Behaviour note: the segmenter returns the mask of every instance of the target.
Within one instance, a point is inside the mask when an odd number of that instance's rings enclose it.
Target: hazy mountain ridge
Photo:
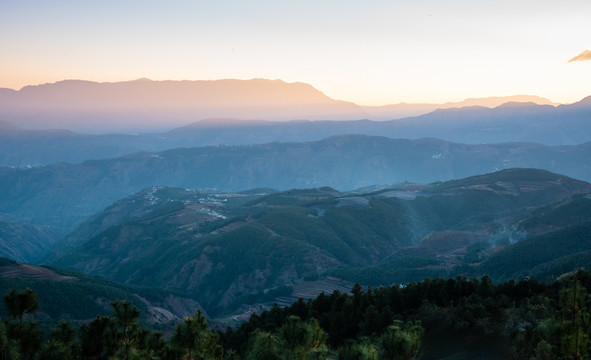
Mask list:
[[[482,107],[470,108],[444,109],[410,119],[405,119],[397,125],[404,130],[404,137],[413,138],[420,133],[424,136],[432,136],[421,131],[426,128],[433,134],[441,134],[436,136],[449,141],[476,143],[489,143],[500,138],[506,141],[520,141],[535,142],[550,145],[559,145],[578,144],[589,141],[591,137],[591,107],[587,101],[583,100],[577,103],[555,107],[543,105],[516,103],[510,103],[491,109]]]
[[[329,186],[341,190],[353,189],[378,184],[393,184],[407,181],[422,183],[459,178],[514,167],[528,167],[545,169],[583,180],[591,180],[591,167],[587,161],[591,156],[591,143],[575,146],[550,147],[536,144],[520,143],[481,145],[467,145],[446,142],[434,139],[404,140],[352,135],[331,137],[320,141],[304,143],[277,143],[247,146],[221,146],[167,150],[159,153],[140,153],[113,159],[87,161],[79,165],[61,164],[29,169],[0,168],[0,186],[6,190],[0,194],[0,213],[23,222],[64,227],[70,227],[104,208],[118,199],[151,186],[165,186],[233,191],[264,187],[282,190],[293,188],[309,188],[319,186]]]
[[[129,154],[140,151],[160,151],[181,147],[196,147],[220,145],[247,145],[274,142],[296,142],[317,141],[330,136],[345,134],[356,134],[414,139],[432,137],[454,142],[473,144],[509,142],[531,142],[549,145],[577,145],[591,140],[591,101],[585,100],[569,105],[552,106],[509,102],[494,108],[472,107],[441,109],[417,117],[386,121],[355,120],[351,121],[284,121],[243,120],[228,118],[216,118],[194,122],[193,119],[182,122],[184,126],[162,133],[131,135],[119,134],[87,135],[65,131],[37,131],[15,128],[6,123],[0,134],[0,165],[18,167],[37,166],[60,162],[78,163],[90,159],[102,159]],[[109,116],[105,115],[103,120],[108,122]]]
[[[431,104],[427,103],[421,104],[405,103],[393,104],[378,106],[362,106],[370,114],[370,118],[374,120],[390,120],[418,116],[424,114],[429,113],[438,109],[443,109],[467,107],[475,106],[492,108],[497,107],[509,102],[526,103],[531,103],[541,105],[547,105],[558,106],[559,104],[552,102],[546,98],[533,95],[515,95],[511,96],[478,98],[470,98],[457,102],[449,102],[441,104]]]
[[[244,119],[283,120],[305,119],[310,120],[349,120],[360,119],[389,120],[424,114],[440,108],[471,106],[475,105],[493,107],[509,101],[530,102],[553,105],[548,99],[529,95],[467,99],[463,101],[441,104],[397,104],[381,106],[360,106],[350,102],[334,100],[308,84],[298,82],[288,83],[278,80],[257,79],[245,80],[226,79],[222,80],[176,81],[153,81],[146,78],[132,81],[103,83],[81,80],[66,80],[53,83],[24,87],[20,90],[0,89],[0,116],[20,127],[31,129],[61,128],[78,131],[88,131],[111,132],[119,130],[143,132],[176,127],[201,119],[213,117],[232,117]]]
[[[157,151],[158,149],[151,140],[143,136],[117,134],[99,135],[86,135],[64,130],[24,130],[20,128],[13,127],[6,129],[0,128],[0,165],[15,167],[35,167],[62,162],[79,163],[86,160],[107,158],[126,155],[140,151]]]
[[[18,91],[0,93],[0,116],[9,120],[18,126],[31,129],[63,128],[78,131],[110,132],[115,131],[145,131],[178,127],[196,120],[211,117],[232,117],[281,120],[298,118],[319,119],[347,119],[364,118],[365,112],[358,106],[349,102],[333,100],[311,86],[303,83],[287,83],[280,80],[255,79],[249,80],[175,81],[155,81],[142,79],[133,81],[105,83],[78,80],[64,80],[56,83],[25,87]]]
[[[52,257],[52,264],[135,284],[151,284],[192,294],[211,313],[219,314],[245,304],[254,304],[290,294],[293,287],[307,277],[317,278],[333,273],[350,280],[375,285],[377,281],[404,282],[438,274],[479,273],[478,264],[490,254],[490,248],[512,244],[518,235],[525,239],[528,233],[517,224],[536,215],[531,209],[591,192],[590,184],[540,170],[512,169],[488,175],[429,185],[406,184],[373,193],[341,194],[330,188],[295,190],[268,195],[249,195],[251,200],[227,204],[239,194],[216,194],[216,212],[226,219],[205,215],[195,221],[195,196],[183,190],[158,189],[154,194],[172,191],[177,198],[172,206],[169,199],[155,206],[158,210],[136,219],[112,218],[120,207],[136,206],[136,196],[121,200],[119,204],[92,218],[72,233],[69,253]],[[104,226],[104,218],[115,219],[109,228]],[[455,268],[465,262],[473,268]],[[571,254],[563,249],[560,256]],[[561,228],[576,224],[567,222]]]

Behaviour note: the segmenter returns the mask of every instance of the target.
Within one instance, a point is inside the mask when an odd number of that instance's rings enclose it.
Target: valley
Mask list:
[[[330,279],[373,286],[419,281],[427,277],[481,276],[487,274],[497,281],[530,276],[549,280],[560,275],[565,269],[586,266],[589,260],[583,254],[591,249],[585,239],[591,207],[591,184],[545,171],[530,169],[510,169],[490,174],[426,185],[406,183],[365,192],[341,192],[329,187],[273,192],[263,189],[241,193],[201,193],[190,189],[153,187],[118,201],[76,227],[50,251],[43,261],[54,266],[100,276],[122,283],[162,288],[182,293],[200,303],[204,310],[214,318],[241,319],[253,310],[270,308],[275,303],[286,303],[304,294],[313,297],[335,285]],[[527,259],[521,252],[531,254],[543,242],[545,255],[524,267],[514,258]],[[571,232],[583,234],[583,238],[568,236],[573,245],[561,246],[562,238]],[[551,222],[544,220],[548,216],[555,220]]]
[[[226,348],[241,348],[260,326],[271,332],[313,314],[304,326],[332,334],[325,344],[346,353],[345,340],[387,331],[388,326],[399,326],[399,332],[428,329],[425,358],[434,358],[445,337],[439,333],[451,319],[461,318],[456,328],[446,328],[462,350],[449,350],[449,354],[509,353],[504,341],[519,342],[511,319],[525,317],[504,301],[505,292],[529,307],[518,289],[529,286],[531,295],[560,299],[555,287],[566,287],[560,280],[588,276],[577,270],[591,267],[591,143],[589,98],[569,105],[557,105],[537,97],[526,98],[535,102],[503,102],[509,98],[475,99],[453,104],[373,108],[332,100],[308,85],[261,80],[202,83],[154,82],[147,80],[107,84],[72,81],[0,94],[0,104],[11,104],[0,112],[10,121],[0,121],[0,282],[2,289],[32,289],[40,298],[37,320],[48,329],[62,320],[82,325],[113,321],[113,311],[124,303],[137,307],[140,323],[175,340],[185,321],[206,321],[215,330],[233,329],[216,335]],[[97,134],[77,132],[96,116],[131,127],[142,125],[154,132],[136,133],[125,132]],[[251,109],[260,121],[225,117],[191,122],[196,114],[217,115],[226,106],[245,116]],[[274,115],[265,118],[262,110],[297,115],[295,108],[333,120],[293,120]],[[34,112],[61,117],[67,130],[46,129]],[[379,118],[392,111],[415,111],[414,117],[358,121],[371,112]],[[505,308],[504,326],[514,332],[503,334],[495,320],[493,301]],[[153,111],[140,122],[132,109],[148,100],[154,101]],[[485,306],[488,317],[478,320],[462,318],[470,306]],[[442,303],[428,292],[416,294],[433,286],[454,301]],[[88,108],[62,103],[76,88],[78,101],[87,101]],[[463,330],[489,339],[473,348]],[[157,129],[150,122],[170,110],[168,123]],[[247,102],[240,97],[242,87],[258,87]],[[279,105],[275,108],[258,109],[266,102],[261,96],[273,97]],[[166,91],[180,97],[171,103],[158,103]],[[374,294],[384,297],[379,304],[359,303],[362,296],[372,302]],[[215,92],[229,92],[225,100],[215,104]],[[349,306],[348,311],[323,308],[332,301],[334,307]],[[466,289],[450,296],[450,286]],[[77,128],[73,124],[79,116],[87,119]],[[0,306],[0,316],[6,317],[10,309]],[[189,102],[197,92],[202,102]],[[126,102],[115,98],[129,92]]]
[[[231,353],[252,351],[249,342],[261,327],[280,337],[287,321],[310,321],[328,334],[323,352],[346,352],[346,341],[379,334],[392,322],[405,329],[426,332],[421,351],[425,359],[437,359],[442,353],[465,358],[495,354],[502,359],[515,352],[532,353],[536,350],[520,344],[521,325],[537,333],[538,325],[564,312],[540,309],[539,302],[562,298],[575,277],[588,283],[591,276],[575,269],[591,267],[591,184],[539,169],[509,169],[498,172],[431,184],[404,183],[346,192],[327,187],[279,191],[261,188],[242,192],[202,192],[188,188],[151,187],[119,200],[79,224],[46,253],[41,266],[0,259],[0,287],[8,289],[34,289],[40,300],[36,320],[50,328],[62,319],[82,328],[115,318],[113,307],[125,300],[139,309],[139,325],[163,332],[167,339],[176,339],[172,329],[182,327],[188,316],[207,316],[209,327],[227,331],[218,333],[216,343]],[[0,317],[7,311],[0,306]]]
[[[0,1],[0,264],[0,360],[591,360],[591,20],[591,1],[534,2],[498,1],[173,1],[64,1]]]

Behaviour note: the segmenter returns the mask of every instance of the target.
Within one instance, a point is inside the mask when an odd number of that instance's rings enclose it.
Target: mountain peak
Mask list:
[[[309,84],[299,82],[289,83],[282,80],[257,79],[245,80],[232,79],[183,81],[155,81],[145,78],[121,82],[96,82],[80,80],[66,80],[53,83],[25,87],[18,92],[7,94],[0,93],[0,117],[9,118],[18,115],[21,126],[32,129],[64,128],[80,132],[94,131],[128,131],[133,132],[169,129],[185,125],[197,119],[216,118],[229,118],[275,120],[309,119],[314,120],[347,120],[364,118],[366,114],[360,107],[352,103],[332,99]]]
[[[582,109],[584,111],[591,107],[591,96],[587,96],[579,101],[571,104],[565,105],[560,105],[560,109],[561,108],[572,110],[580,110]]]
[[[534,95],[513,95],[509,96],[497,96],[481,98],[469,98],[457,103],[450,103],[444,104],[445,106],[449,105],[464,106],[477,105],[489,107],[497,107],[504,104],[509,102],[524,103],[533,103],[539,105],[551,105],[555,106],[559,104],[553,102],[546,98]]]
[[[591,96],[588,96],[584,98],[578,102],[576,103],[579,104],[591,104]]]
[[[527,108],[539,106],[543,106],[533,102],[524,102],[510,101],[495,107],[500,109],[507,108]]]

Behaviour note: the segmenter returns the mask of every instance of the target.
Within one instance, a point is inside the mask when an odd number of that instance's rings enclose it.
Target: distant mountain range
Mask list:
[[[417,104],[409,103],[403,103],[378,106],[363,106],[363,108],[369,115],[368,119],[377,120],[390,120],[416,116],[421,115],[440,109],[444,109],[468,107],[481,107],[494,108],[510,102],[525,103],[533,103],[539,105],[549,105],[556,106],[560,105],[542,97],[531,95],[515,95],[511,96],[478,98],[470,98],[462,101],[439,104],[421,103]]]
[[[155,81],[141,79],[133,81],[110,83],[100,83],[78,80],[70,80],[35,86],[27,86],[18,91],[3,89],[0,93],[0,118],[25,129],[65,129],[77,131],[108,132],[140,132],[169,129],[210,117],[234,117],[246,119],[267,119],[280,120],[305,119],[357,119],[366,118],[362,108],[350,102],[333,100],[311,86],[303,83],[287,83],[280,80],[255,79],[249,80],[179,81]]]
[[[447,141],[470,144],[513,142],[531,142],[549,145],[577,145],[591,140],[591,97],[574,104],[555,107],[550,105],[538,105],[531,103],[507,103],[494,108],[478,107],[469,107],[440,110],[416,117],[382,122],[365,120],[349,121],[249,121],[225,118],[204,120],[165,132],[139,135],[119,134],[87,135],[64,130],[22,130],[6,122],[0,124],[0,166],[25,167],[46,165],[61,162],[79,163],[85,160],[110,158],[142,151],[155,152],[181,147],[197,147],[217,145],[248,145],[275,142],[298,142],[317,141],[330,136],[344,134],[358,134],[396,138],[416,139],[432,137]],[[109,122],[111,118],[105,114],[105,123]]]
[[[519,102],[550,106],[557,105],[544,98],[529,95],[469,99],[459,102],[440,104],[397,104],[381,106],[363,106],[348,102],[331,99],[307,83],[287,83],[280,80],[253,79],[247,80],[177,81],[152,81],[145,78],[133,81],[105,83],[77,80],[66,80],[55,83],[24,87],[20,90],[0,89],[0,121],[6,121],[20,128],[33,130],[61,129],[79,132],[111,133],[116,132],[151,132],[167,130],[208,118],[229,118],[274,121],[297,120],[358,120],[362,119],[381,120],[391,120],[421,115],[440,109],[480,106],[485,107],[496,107],[508,102]]]
[[[294,188],[310,188],[320,186],[330,186],[341,191],[382,184],[394,184],[406,181],[422,183],[454,179],[515,167],[547,169],[583,180],[591,180],[591,143],[574,146],[551,147],[527,143],[513,143],[482,145],[466,145],[431,139],[403,140],[357,135],[344,135],[313,142],[295,143],[276,143],[246,146],[218,146],[195,148],[184,148],[152,153],[139,153],[111,159],[87,161],[77,165],[63,163],[31,169],[0,168],[0,215],[4,221],[18,221],[41,225],[49,225],[68,228],[117,200],[151,186],[170,186],[188,188],[213,189],[217,191],[238,191],[262,187],[284,190]]]
[[[368,285],[403,283],[436,276],[480,276],[485,273],[498,280],[535,274],[542,279],[555,277],[577,266],[585,266],[591,263],[590,257],[585,257],[591,250],[589,217],[591,213],[591,184],[541,170],[527,169],[511,169],[490,174],[428,185],[402,184],[371,192],[342,193],[328,187],[272,193],[263,192],[204,194],[185,189],[151,188],[120,200],[74,229],[46,260],[53,265],[70,268],[130,284],[155,286],[182,292],[194,298],[211,314],[218,316],[232,312],[239,312],[257,304],[280,302],[292,303],[295,289],[300,293],[305,288],[316,297],[320,280],[330,275]]]

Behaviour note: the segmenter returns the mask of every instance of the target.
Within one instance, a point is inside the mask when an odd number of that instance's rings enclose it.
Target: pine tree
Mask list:
[[[280,342],[277,336],[270,332],[257,329],[250,338],[249,343],[249,348],[246,359],[251,360],[281,360],[280,354]]]
[[[380,336],[379,341],[380,352],[383,359],[402,360],[402,359],[409,360],[417,358],[420,352],[424,330],[419,323],[408,323],[403,327],[402,321],[396,321],[388,328],[385,333]]]
[[[38,302],[37,293],[28,288],[24,290],[17,290],[13,289],[6,293],[3,298],[8,313],[14,318],[18,318],[21,326],[25,314],[30,315],[35,313],[38,308]]]
[[[185,317],[182,323],[177,326],[175,335],[173,337],[172,341],[182,352],[187,360],[202,359],[221,359],[223,356],[223,348],[219,344],[217,335],[208,329],[207,322],[202,312],[198,310],[198,313],[189,317]]]
[[[19,349],[18,343],[16,340],[12,339],[8,336],[8,331],[3,321],[0,321],[0,360],[21,360],[21,355]]]
[[[563,335],[561,339],[561,349],[567,359],[578,360],[588,358],[588,353],[591,349],[591,341],[588,333],[590,320],[589,305],[591,305],[591,298],[587,291],[576,277],[571,280],[571,285],[562,289],[560,293],[560,301],[563,317]]]

